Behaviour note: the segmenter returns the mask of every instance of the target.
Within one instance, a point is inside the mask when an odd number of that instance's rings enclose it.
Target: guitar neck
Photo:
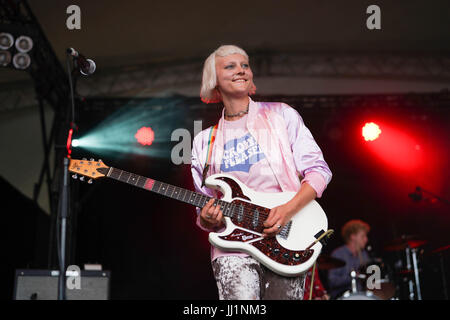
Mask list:
[[[196,207],[202,208],[211,198],[200,193],[191,191],[189,190],[148,178],[116,168],[111,167],[105,170],[105,176],[128,184],[172,198],[192,205]],[[228,212],[230,212],[232,208],[228,208],[233,204],[220,200],[216,200],[218,204],[220,204],[225,216],[228,216]]]

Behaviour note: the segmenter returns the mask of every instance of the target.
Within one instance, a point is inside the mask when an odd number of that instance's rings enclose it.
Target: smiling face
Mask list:
[[[240,54],[233,54],[224,57],[216,56],[216,65],[217,87],[221,95],[240,97],[249,95],[253,82],[253,75],[247,58]]]

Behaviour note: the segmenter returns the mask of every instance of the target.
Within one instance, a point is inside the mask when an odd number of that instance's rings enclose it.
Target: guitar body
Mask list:
[[[219,233],[210,232],[209,238],[211,244],[225,251],[238,251],[247,253],[276,273],[289,277],[296,276],[307,271],[314,263],[321,252],[322,246],[321,241],[316,241],[319,235],[327,231],[328,225],[326,214],[314,199],[295,215],[289,224],[289,228],[285,227],[277,236],[270,238],[262,238],[262,228],[255,227],[247,228],[254,220],[250,219],[249,223],[245,224],[242,218],[225,216],[226,229]],[[222,174],[216,174],[208,177],[204,182],[208,187],[221,191],[224,195],[221,200],[239,205],[243,202],[270,209],[288,202],[295,196],[296,192],[264,193],[253,191],[230,175]],[[245,210],[246,214],[254,215],[250,210]]]

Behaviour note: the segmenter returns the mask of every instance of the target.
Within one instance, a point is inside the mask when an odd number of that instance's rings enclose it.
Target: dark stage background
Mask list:
[[[285,97],[255,97],[260,101],[284,101],[297,109],[320,146],[333,173],[333,179],[319,202],[327,214],[330,227],[337,232],[323,252],[328,254],[341,243],[340,228],[349,219],[363,219],[372,226],[369,238],[376,256],[392,264],[400,256],[383,251],[383,246],[402,234],[413,235],[428,241],[421,256],[423,272],[422,287],[424,299],[442,299],[443,295],[438,256],[430,252],[448,243],[449,222],[448,205],[434,201],[413,202],[408,195],[418,186],[441,195],[447,195],[449,190],[447,164],[448,110],[436,104],[435,108],[408,105],[386,106],[369,97],[361,100],[361,105],[334,107],[314,107],[302,105],[304,98]],[[73,223],[76,228],[76,239],[72,259],[75,264],[99,263],[112,272],[111,299],[217,299],[217,294],[210,265],[208,235],[195,226],[195,211],[193,207],[116,181],[103,179],[91,185],[73,181],[73,199],[76,204]],[[105,154],[82,149],[74,149],[74,157],[100,158],[108,165],[193,190],[189,164],[175,165],[170,161],[170,151],[179,141],[170,141],[170,133],[177,128],[186,128],[193,136],[194,120],[203,120],[203,129],[216,122],[221,108],[217,105],[203,105],[199,99],[175,96],[157,99],[87,100],[80,107],[78,116],[79,136],[94,131],[101,122],[137,110],[155,133],[155,143],[147,148],[158,149],[158,157],[110,152]],[[370,153],[360,131],[363,124],[377,119],[394,123],[415,138],[425,159],[413,168],[401,168],[387,164]],[[149,117],[143,110],[151,110]],[[322,278],[326,284],[325,274],[321,272]]]
[[[386,252],[384,246],[404,234],[427,242],[420,249],[422,295],[424,299],[444,299],[444,285],[443,270],[449,269],[449,251],[433,252],[450,244],[450,215],[447,204],[424,192],[422,201],[415,201],[409,196],[418,186],[448,200],[450,196],[448,165],[450,83],[449,0],[376,1],[380,12],[374,16],[367,11],[373,2],[360,0],[332,1],[240,1],[237,6],[210,1],[177,1],[0,0],[0,33],[12,47],[0,50],[0,180],[2,220],[0,278],[0,298],[12,299],[15,269],[58,269],[56,220],[61,192],[62,159],[66,154],[67,133],[73,122],[79,127],[73,136],[103,148],[73,148],[73,158],[101,158],[108,165],[189,189],[193,189],[189,163],[173,164],[170,153],[180,142],[170,140],[175,129],[189,134],[187,154],[194,135],[194,121],[201,120],[203,129],[217,122],[222,106],[203,104],[198,97],[203,60],[221,44],[236,44],[249,53],[258,94],[255,101],[283,101],[296,108],[321,148],[334,176],[319,203],[324,209],[335,234],[323,251],[326,255],[342,244],[340,229],[348,219],[363,219],[373,227],[369,236],[374,255],[399,270],[403,252]],[[207,234],[195,226],[195,208],[113,180],[101,179],[92,185],[71,179],[71,213],[68,232],[67,265],[98,263],[111,272],[111,299],[218,299],[211,269]],[[33,40],[28,68],[18,70],[5,51],[14,57],[18,50],[5,38],[5,32],[16,40],[24,34]],[[79,76],[78,68],[68,71],[66,51],[70,46],[96,62],[97,70],[91,77]],[[373,120],[382,127],[381,139],[368,143],[361,136],[362,125]],[[134,137],[135,131],[144,126],[154,129],[155,139],[151,146],[139,146]],[[75,17],[67,10],[74,5],[79,7],[80,28],[74,30],[67,23]],[[72,118],[68,73],[72,73],[76,104]],[[370,29],[368,21],[381,19],[379,29]],[[326,274],[321,271],[321,278],[326,283]]]

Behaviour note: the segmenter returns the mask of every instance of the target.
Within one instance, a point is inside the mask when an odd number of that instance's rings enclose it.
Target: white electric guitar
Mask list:
[[[276,273],[286,276],[296,276],[307,271],[314,263],[320,254],[322,246],[333,231],[328,229],[327,217],[318,203],[314,200],[297,213],[289,223],[285,225],[275,237],[263,238],[262,233],[264,228],[263,223],[267,218],[271,208],[284,204],[295,196],[295,192],[266,193],[256,192],[250,189],[230,175],[222,174],[216,174],[208,177],[204,182],[207,187],[221,191],[223,198],[217,199],[215,203],[220,206],[223,213],[226,227],[221,233],[210,232],[209,237],[211,244],[223,250],[230,251],[239,251],[247,253]],[[90,178],[89,183],[94,179],[105,177],[111,178],[191,204],[201,209],[211,198],[205,195],[111,167],[106,166],[102,161],[75,160],[71,159],[69,169],[75,179],[80,174],[83,181],[85,176]]]

